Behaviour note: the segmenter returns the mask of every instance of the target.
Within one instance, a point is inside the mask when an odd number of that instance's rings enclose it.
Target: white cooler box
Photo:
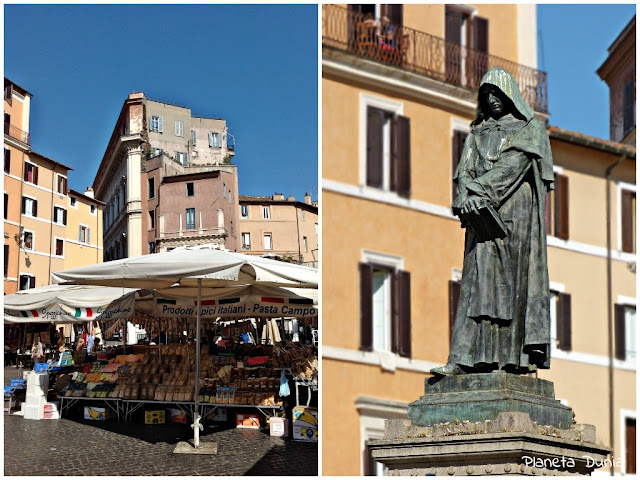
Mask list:
[[[27,379],[26,378],[27,386],[26,394],[41,395],[46,397],[49,387],[49,373],[42,373],[28,372]]]
[[[39,420],[44,419],[44,403],[41,405],[30,405],[24,404],[23,406],[24,418],[27,419]]]

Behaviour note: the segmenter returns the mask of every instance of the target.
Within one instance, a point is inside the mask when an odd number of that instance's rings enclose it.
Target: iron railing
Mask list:
[[[427,33],[402,26],[393,26],[393,33],[385,35],[378,26],[366,21],[365,14],[353,12],[342,6],[323,4],[323,46],[345,51],[372,60],[404,69],[444,82],[474,90],[478,88],[483,75],[490,69],[496,66],[503,67],[513,75],[518,83],[525,101],[538,112],[548,113],[547,96],[547,76],[545,72],[476,50],[458,45]]]
[[[4,134],[17,140],[30,146],[30,134],[12,125],[8,122],[4,122]]]

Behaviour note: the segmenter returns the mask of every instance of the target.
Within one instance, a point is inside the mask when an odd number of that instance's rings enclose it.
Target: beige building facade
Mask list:
[[[318,243],[318,207],[317,202],[313,202],[310,195],[306,194],[303,202],[297,201],[292,195],[285,199],[284,194],[276,193],[272,196],[261,196],[241,195],[239,200],[240,204],[240,238],[243,253],[264,256],[270,256],[286,259],[317,268],[317,264],[319,256]]]
[[[406,406],[423,394],[423,386],[430,369],[447,363],[451,324],[462,267],[464,232],[450,210],[453,197],[452,178],[469,125],[475,116],[477,85],[484,71],[498,64],[512,72],[541,123],[547,123],[546,74],[536,70],[536,14],[534,5],[323,5],[322,105],[323,109],[323,251],[331,253],[323,256],[323,475],[383,474],[382,466],[373,462],[366,442],[382,437],[385,418],[406,417]],[[577,422],[596,424],[600,443],[609,444],[607,373],[608,352],[602,336],[592,338],[590,333],[606,331],[607,317],[605,206],[605,166],[619,158],[617,153],[628,147],[613,143],[609,152],[575,141],[556,138],[550,130],[558,173],[567,177],[559,196],[569,196],[568,210],[549,211],[550,296],[555,305],[571,303],[571,351],[555,348],[551,370],[540,374],[555,381],[557,396],[575,409]],[[623,423],[635,414],[635,361],[614,360],[614,449],[621,456]],[[635,274],[627,267],[632,258],[615,245],[613,257],[613,299],[630,307],[635,294]],[[384,51],[372,44],[363,23],[367,13],[396,19],[396,43]],[[635,150],[631,149],[612,179],[612,187],[634,185]],[[591,374],[599,380],[582,392],[575,383]],[[628,324],[634,318],[629,307]]]

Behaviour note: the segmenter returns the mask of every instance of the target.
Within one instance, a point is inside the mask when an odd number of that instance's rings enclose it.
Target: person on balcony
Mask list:
[[[396,31],[396,27],[392,24],[387,16],[383,16],[381,20],[381,32],[379,36],[381,46],[383,50],[391,50],[397,47]]]

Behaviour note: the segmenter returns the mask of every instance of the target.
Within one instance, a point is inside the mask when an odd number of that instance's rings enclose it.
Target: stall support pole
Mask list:
[[[196,375],[195,382],[195,394],[194,401],[195,399],[194,412],[194,422],[192,426],[194,430],[194,447],[198,449],[200,445],[199,438],[199,432],[203,430],[203,426],[200,422],[199,404],[200,374],[200,349],[201,335],[200,331],[201,315],[201,292],[202,280],[198,278],[198,290],[196,322],[196,341],[195,374]]]

